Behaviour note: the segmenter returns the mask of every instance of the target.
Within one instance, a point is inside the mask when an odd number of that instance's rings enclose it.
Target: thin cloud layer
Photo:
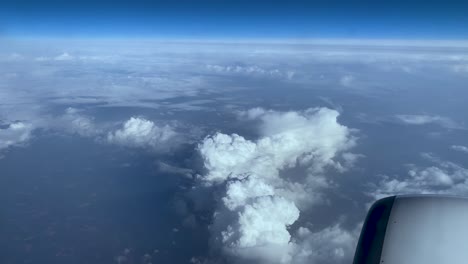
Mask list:
[[[452,67],[453,71],[457,73],[461,73],[465,74],[468,73],[468,64],[461,64],[459,65],[455,65]]]
[[[345,87],[348,87],[352,86],[353,82],[355,81],[355,77],[351,75],[346,75],[342,77],[341,76],[340,83],[341,85]]]
[[[303,84],[307,87],[313,87],[317,84],[331,86],[355,86],[357,76],[361,76],[356,64],[363,65],[373,70],[358,80],[360,89],[352,92],[368,95],[373,89],[388,81],[388,86],[400,87],[398,75],[386,68],[416,69],[415,72],[425,72],[429,74],[434,70],[453,73],[452,65],[461,72],[468,61],[468,56],[458,49],[446,48],[441,52],[439,44],[425,43],[426,49],[417,48],[423,43],[400,42],[396,45],[389,45],[387,41],[381,42],[357,41],[364,48],[357,50],[342,40],[339,45],[334,41],[327,40],[299,43],[251,42],[238,43],[214,42],[184,42],[170,43],[158,41],[143,41],[139,42],[125,41],[93,40],[67,41],[36,40],[0,47],[0,60],[6,64],[0,71],[0,83],[6,95],[2,97],[8,104],[0,106],[0,111],[14,101],[26,103],[21,111],[29,111],[31,115],[36,111],[35,107],[50,104],[69,105],[89,102],[107,106],[135,106],[156,108],[167,107],[160,101],[181,96],[214,95],[223,95],[227,100],[225,91],[242,90],[246,86],[236,84],[224,85],[217,82],[228,76],[256,76],[272,78],[280,82]],[[380,72],[388,74],[389,70],[394,75],[390,75],[391,80],[381,79],[388,75],[373,74]],[[322,45],[330,42],[335,44],[331,46]],[[334,65],[341,65],[338,72]],[[170,59],[166,55],[171,54]]]
[[[229,256],[237,259],[259,263],[291,263],[294,252],[310,244],[304,238],[296,244],[289,230],[290,226],[300,218],[300,210],[306,210],[303,200],[308,199],[309,206],[318,195],[314,193],[329,185],[322,175],[327,167],[335,167],[338,154],[354,146],[354,140],[349,129],[339,124],[337,120],[339,112],[325,108],[315,108],[300,112],[278,112],[255,108],[240,114],[241,118],[258,121],[261,137],[257,140],[249,140],[235,134],[229,135],[218,133],[203,140],[197,147],[207,173],[199,177],[204,186],[218,186],[223,190],[213,218],[212,233],[213,244],[220,245],[220,250]],[[291,176],[282,172],[292,168],[302,168],[302,174]],[[310,259],[304,255],[304,259]]]
[[[96,126],[93,119],[81,114],[80,110],[70,107],[66,109],[66,110],[64,115],[59,119],[59,123],[63,126],[65,130],[78,135],[87,137],[98,136],[102,131],[98,128]]]
[[[452,144],[451,149],[462,152],[467,153],[468,153],[468,147],[460,145],[453,145]]]
[[[254,76],[260,76],[278,78],[292,79],[295,75],[295,71],[289,70],[278,69],[274,68],[272,69],[268,69],[254,65],[245,66],[241,65],[207,65],[206,68],[210,71],[221,74],[245,75]]]
[[[107,142],[129,147],[148,147],[156,149],[160,147],[171,139],[175,137],[176,133],[170,125],[158,126],[152,121],[137,117],[132,117],[123,124],[123,127],[107,134]]]
[[[440,116],[422,115],[397,115],[396,118],[400,121],[406,124],[411,125],[417,125],[436,124],[441,126],[442,127],[452,129],[458,129],[463,127],[457,123],[453,120],[449,118]]]
[[[439,122],[441,119],[442,118],[438,116],[418,115],[397,115],[397,118],[403,122],[407,124],[414,125],[422,125],[430,123]]]

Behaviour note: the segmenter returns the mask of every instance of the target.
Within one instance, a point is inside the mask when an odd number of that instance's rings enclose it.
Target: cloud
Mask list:
[[[459,129],[464,128],[459,124],[457,123],[453,120],[449,118],[440,116],[422,115],[396,115],[396,117],[399,121],[409,125],[417,125],[436,124],[441,126],[445,128],[454,129]]]
[[[290,80],[296,75],[295,71],[289,70],[285,70],[273,68],[274,69],[268,69],[254,65],[247,66],[239,65],[225,65],[227,66],[219,65],[207,65],[206,68],[210,71],[217,72],[215,73],[230,74],[246,75],[255,76],[263,76],[280,78],[284,78]]]
[[[20,61],[25,59],[25,57],[21,54],[14,52],[12,53],[7,56],[6,55],[6,60],[9,61]]]
[[[71,61],[76,59],[77,57],[70,55],[68,52],[64,52],[60,54],[59,55],[50,57],[44,56],[40,56],[35,58],[34,60],[38,62],[42,62],[49,61],[47,62],[54,61]]]
[[[8,125],[4,128],[0,128],[0,149],[6,148],[13,145],[20,145],[26,142],[31,138],[33,130],[37,128],[46,129],[51,129],[68,133],[75,134],[85,137],[99,137],[102,132],[102,130],[97,127],[93,119],[82,114],[82,111],[78,109],[70,107],[66,109],[64,114],[56,117],[42,116],[37,116],[33,120],[26,122],[15,122]]]
[[[35,61],[40,62],[49,62],[58,61],[56,62],[65,61],[70,61],[97,62],[113,62],[116,60],[116,56],[108,55],[92,55],[76,56],[72,55],[67,52],[64,52],[60,54],[55,56],[39,56],[34,58]]]
[[[188,102],[165,104],[164,99],[182,96],[213,95],[221,95],[226,100],[239,104],[235,96],[226,99],[226,91],[240,90],[250,86],[249,80],[243,80],[243,85],[225,82],[227,76],[256,76],[286,80],[290,79],[309,87],[323,86],[332,87],[341,81],[346,87],[357,73],[355,63],[371,65],[362,69],[379,70],[383,67],[412,67],[428,74],[427,67],[439,67],[446,69],[448,65],[464,65],[468,60],[468,56],[457,50],[447,49],[446,53],[439,50],[414,48],[414,43],[407,47],[402,47],[404,42],[397,45],[389,45],[391,41],[373,42],[363,41],[364,49],[357,50],[343,41],[344,45],[318,46],[308,41],[293,44],[268,42],[258,43],[242,43],[186,42],[172,43],[157,41],[140,42],[93,40],[67,41],[34,40],[5,48],[4,55],[0,54],[0,60],[6,60],[7,65],[0,70],[0,76],[17,76],[13,82],[7,78],[0,79],[0,85],[4,91],[3,101],[28,101],[21,111],[35,112],[33,108],[50,104],[69,105],[89,102],[103,106],[136,106],[156,108],[178,108],[201,107],[192,105]],[[359,80],[365,91],[353,91],[367,95],[373,88],[382,86],[381,78],[376,81],[377,74],[367,74],[363,80]],[[8,56],[19,57],[14,54],[20,54],[25,58],[18,61],[7,60]],[[159,62],[144,67],[148,60]],[[334,69],[337,64],[343,66],[343,71]],[[314,43],[327,43],[331,40],[322,40]],[[172,54],[169,60],[166,54]],[[319,80],[318,76],[326,76]],[[70,61],[79,63],[64,63]],[[0,108],[8,107],[3,104]]]
[[[390,177],[386,175],[381,176],[379,183],[373,186],[373,190],[370,194],[378,199],[386,196],[402,194],[437,194],[460,195],[468,195],[468,169],[452,162],[443,161],[429,154],[423,154],[423,157],[435,163],[434,166],[422,167],[411,165],[407,177]]]
[[[161,126],[157,126],[154,122],[138,117],[132,117],[124,123],[122,128],[107,134],[107,142],[129,147],[147,147],[156,149],[161,147],[176,136],[176,133],[171,126],[167,125]]]
[[[403,122],[407,124],[416,125],[420,125],[437,122],[440,121],[441,117],[437,116],[417,115],[397,115],[396,117]]]
[[[468,153],[468,147],[460,145],[453,145],[452,144],[451,149],[462,152]]]
[[[296,207],[293,202],[289,201],[282,197],[271,195],[258,195],[251,198],[249,202],[237,206],[245,206],[238,215],[235,224],[228,227],[222,234],[222,242],[229,247],[236,249],[263,246],[267,246],[271,244],[283,245],[287,245],[291,238],[289,233],[286,228],[294,223],[299,218],[299,211]]]
[[[11,146],[17,146],[26,143],[30,139],[33,130],[33,126],[27,123],[21,122],[16,122],[8,125],[4,128],[0,128],[0,150],[5,149]]]
[[[132,117],[123,123],[121,128],[113,129],[111,124],[105,122],[97,123],[93,117],[84,114],[84,110],[71,107],[68,107],[63,115],[45,118],[38,123],[39,127],[47,129],[52,129],[63,132],[91,138],[95,139],[97,142],[114,144],[129,147],[160,149],[168,147],[170,142],[172,147],[175,142],[179,143],[182,138],[178,136],[173,127],[169,125],[158,126],[152,121],[139,117]],[[164,170],[170,170],[169,165],[165,164],[160,167]],[[175,172],[175,168],[172,168],[173,172]],[[185,174],[189,173],[186,170]]]
[[[339,160],[340,160],[340,162],[336,162],[334,163],[334,167],[340,172],[345,172],[352,168],[354,168],[356,163],[358,162],[358,160],[365,157],[365,155],[352,153],[348,152],[344,152],[346,153],[342,153]]]
[[[66,52],[63,53],[55,57],[54,60],[59,61],[69,61],[74,59],[75,58],[68,53]]]
[[[454,72],[459,73],[468,73],[468,64],[460,64],[458,65],[454,65],[452,68]]]
[[[167,163],[161,161],[157,161],[156,164],[158,168],[159,171],[167,173],[176,174],[189,178],[191,178],[194,172],[192,169],[187,168],[177,167]]]
[[[241,119],[258,121],[260,138],[256,140],[249,140],[237,134],[228,135],[217,133],[204,139],[197,147],[206,172],[198,178],[204,186],[214,186],[223,189],[214,215],[211,230],[214,243],[220,245],[222,251],[229,256],[246,261],[254,261],[258,263],[288,263],[292,258],[293,251],[302,245],[293,243],[289,227],[300,218],[300,212],[318,200],[320,189],[329,187],[323,176],[326,168],[335,168],[338,163],[335,158],[355,144],[350,130],[337,122],[339,112],[325,108],[314,108],[299,112],[279,112],[255,108],[238,114]],[[285,170],[296,168],[301,173],[286,175]],[[355,158],[348,154],[346,160],[350,161]]]
[[[270,110],[266,110],[260,107],[255,107],[257,108],[252,108],[248,110],[244,111],[240,111],[238,114],[239,118],[244,119],[250,120],[254,120],[260,118],[269,112],[269,113],[273,113],[274,112]]]
[[[96,126],[94,122],[93,118],[88,117],[81,114],[81,111],[75,108],[70,107],[66,109],[65,113],[59,120],[59,124],[64,127],[65,130],[71,133],[80,135],[81,136],[90,137],[99,135],[102,131],[98,128]]]
[[[437,78],[444,79],[444,74],[453,74],[451,65],[465,65],[468,58],[460,49],[443,49],[389,47],[387,40],[359,50],[352,46],[300,45],[211,43],[106,42],[83,40],[46,43],[42,50],[33,42],[20,53],[26,55],[21,60],[8,62],[0,71],[0,76],[18,76],[14,78],[0,78],[3,98],[0,111],[11,120],[37,120],[35,116],[68,105],[101,111],[102,107],[117,106],[159,108],[159,113],[185,119],[205,131],[218,121],[223,124],[229,122],[218,109],[227,104],[244,107],[261,102],[268,106],[289,107],[291,102],[297,105],[313,103],[314,95],[328,96],[327,105],[341,110],[340,103],[346,109],[351,98],[356,102],[364,102],[362,108],[373,113],[362,120],[379,122],[384,128],[388,119],[380,121],[377,115],[389,116],[388,107],[383,107],[378,115],[365,102],[372,95],[379,106],[390,102],[385,98],[397,87],[406,91],[422,83],[405,83],[412,76],[402,75],[402,69],[422,77],[441,73]],[[235,257],[255,256],[264,262],[274,262],[284,260],[324,263],[326,256],[338,262],[342,255],[347,256],[350,232],[340,225],[330,226],[320,231],[314,226],[303,227],[302,232],[297,232],[298,225],[302,226],[305,215],[314,216],[312,206],[333,200],[331,192],[351,192],[348,184],[339,190],[329,190],[337,185],[337,179],[327,172],[343,172],[354,166],[362,156],[349,152],[354,140],[349,129],[339,124],[336,111],[322,109],[280,112],[256,108],[239,114],[239,123],[247,125],[256,124],[258,129],[252,134],[232,134],[214,133],[201,142],[198,149],[205,170],[199,178],[200,184],[216,192],[217,201],[212,235],[226,252]],[[132,147],[159,148],[177,139],[172,135],[176,128],[141,118],[122,120],[122,126],[110,129],[103,123],[99,123],[84,111],[70,109],[61,117],[57,117],[64,125],[60,128],[82,136],[103,138],[105,142]],[[394,190],[404,192],[421,189],[452,190],[450,186],[459,184],[454,168],[448,168],[436,163],[431,166],[410,168],[412,172],[396,178],[396,187],[384,185],[392,179],[382,180],[381,193],[390,193]],[[405,124],[461,127],[449,118],[431,115],[403,115],[397,120]],[[191,175],[192,171],[177,163],[158,164],[159,170],[170,174]],[[332,87],[345,90],[346,86],[355,86],[362,85],[362,98],[340,93]],[[270,81],[264,88],[259,79],[282,80],[292,79],[299,85],[283,85]],[[212,112],[188,112],[164,111],[168,109],[206,111]],[[322,211],[315,214],[319,222],[325,218]],[[276,252],[271,261],[267,260],[268,251]],[[199,116],[209,116],[209,122],[200,121]],[[43,62],[33,60],[43,55]],[[268,93],[266,97],[251,96]],[[348,241],[342,244],[328,241]],[[458,87],[455,81],[450,87]],[[283,95],[289,99],[280,101]],[[246,131],[244,126],[237,131]],[[348,118],[355,113],[349,111]],[[311,96],[302,98],[305,93]]]
[[[346,75],[342,77],[341,76],[340,83],[341,85],[346,87],[350,87],[353,83],[355,79],[355,77],[351,75]]]
[[[359,234],[360,226],[350,231],[345,229],[339,224],[335,224],[315,232],[310,231],[308,228],[302,227],[297,230],[294,242],[297,245],[294,249],[293,258],[291,262],[296,264],[319,263],[340,263],[346,260],[351,260],[354,254],[355,248]]]
[[[298,164],[313,163],[316,171],[321,171],[325,166],[334,164],[333,158],[338,151],[344,150],[354,145],[354,141],[350,134],[350,129],[337,123],[338,112],[325,108],[314,108],[301,112],[279,112],[254,109],[246,112],[246,116],[260,121],[259,130],[262,137],[256,141],[248,140],[236,134],[229,135],[218,133],[205,139],[199,146],[199,150],[204,161],[204,165],[208,172],[203,178],[206,183],[223,181],[232,178],[241,178],[244,173],[251,172],[255,174],[264,174],[277,175],[279,169],[293,167]]]

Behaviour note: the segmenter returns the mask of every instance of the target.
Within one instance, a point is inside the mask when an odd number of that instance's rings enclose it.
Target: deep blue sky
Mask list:
[[[188,38],[384,38],[407,39],[468,39],[468,1],[311,1],[242,1],[195,1],[143,1],[139,0],[113,1],[40,1],[2,0],[0,6],[0,34],[5,36],[26,37],[129,37]]]

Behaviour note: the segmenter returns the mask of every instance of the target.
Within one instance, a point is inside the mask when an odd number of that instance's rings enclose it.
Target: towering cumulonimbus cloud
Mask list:
[[[203,186],[222,188],[221,196],[213,217],[213,223],[211,227],[213,244],[218,245],[225,254],[238,260],[251,261],[258,263],[289,263],[294,260],[294,254],[301,251],[301,247],[313,244],[303,231],[301,239],[295,239],[291,235],[290,227],[300,218],[300,210],[306,210],[303,200],[308,199],[308,205],[319,196],[314,192],[328,185],[323,173],[327,167],[344,167],[335,159],[354,145],[355,141],[350,130],[337,122],[339,112],[325,108],[314,108],[299,112],[292,111],[286,112],[267,111],[259,107],[239,114],[240,118],[259,121],[260,139],[250,140],[235,134],[229,135],[217,133],[204,139],[197,147],[206,172],[198,178]],[[283,171],[294,168],[302,168],[302,174],[291,176]],[[318,234],[309,232],[313,237]],[[309,254],[310,258],[316,255]]]
[[[108,142],[129,147],[144,147],[157,148],[164,144],[174,137],[176,133],[173,128],[168,125],[162,126],[157,126],[154,122],[138,117],[132,117],[124,123],[122,128],[117,130],[113,132],[109,132],[107,136],[107,140]]]

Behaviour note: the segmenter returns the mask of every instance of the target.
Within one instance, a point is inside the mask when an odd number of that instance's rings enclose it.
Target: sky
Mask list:
[[[225,38],[229,39],[244,38],[373,38],[398,39],[468,39],[467,17],[468,5],[467,1],[285,1],[234,1],[230,0],[172,1],[131,1],[127,0],[111,1],[31,1],[24,0],[15,1],[3,1],[0,10],[0,31],[4,36],[27,37],[60,37],[123,38],[127,37],[154,38]]]

